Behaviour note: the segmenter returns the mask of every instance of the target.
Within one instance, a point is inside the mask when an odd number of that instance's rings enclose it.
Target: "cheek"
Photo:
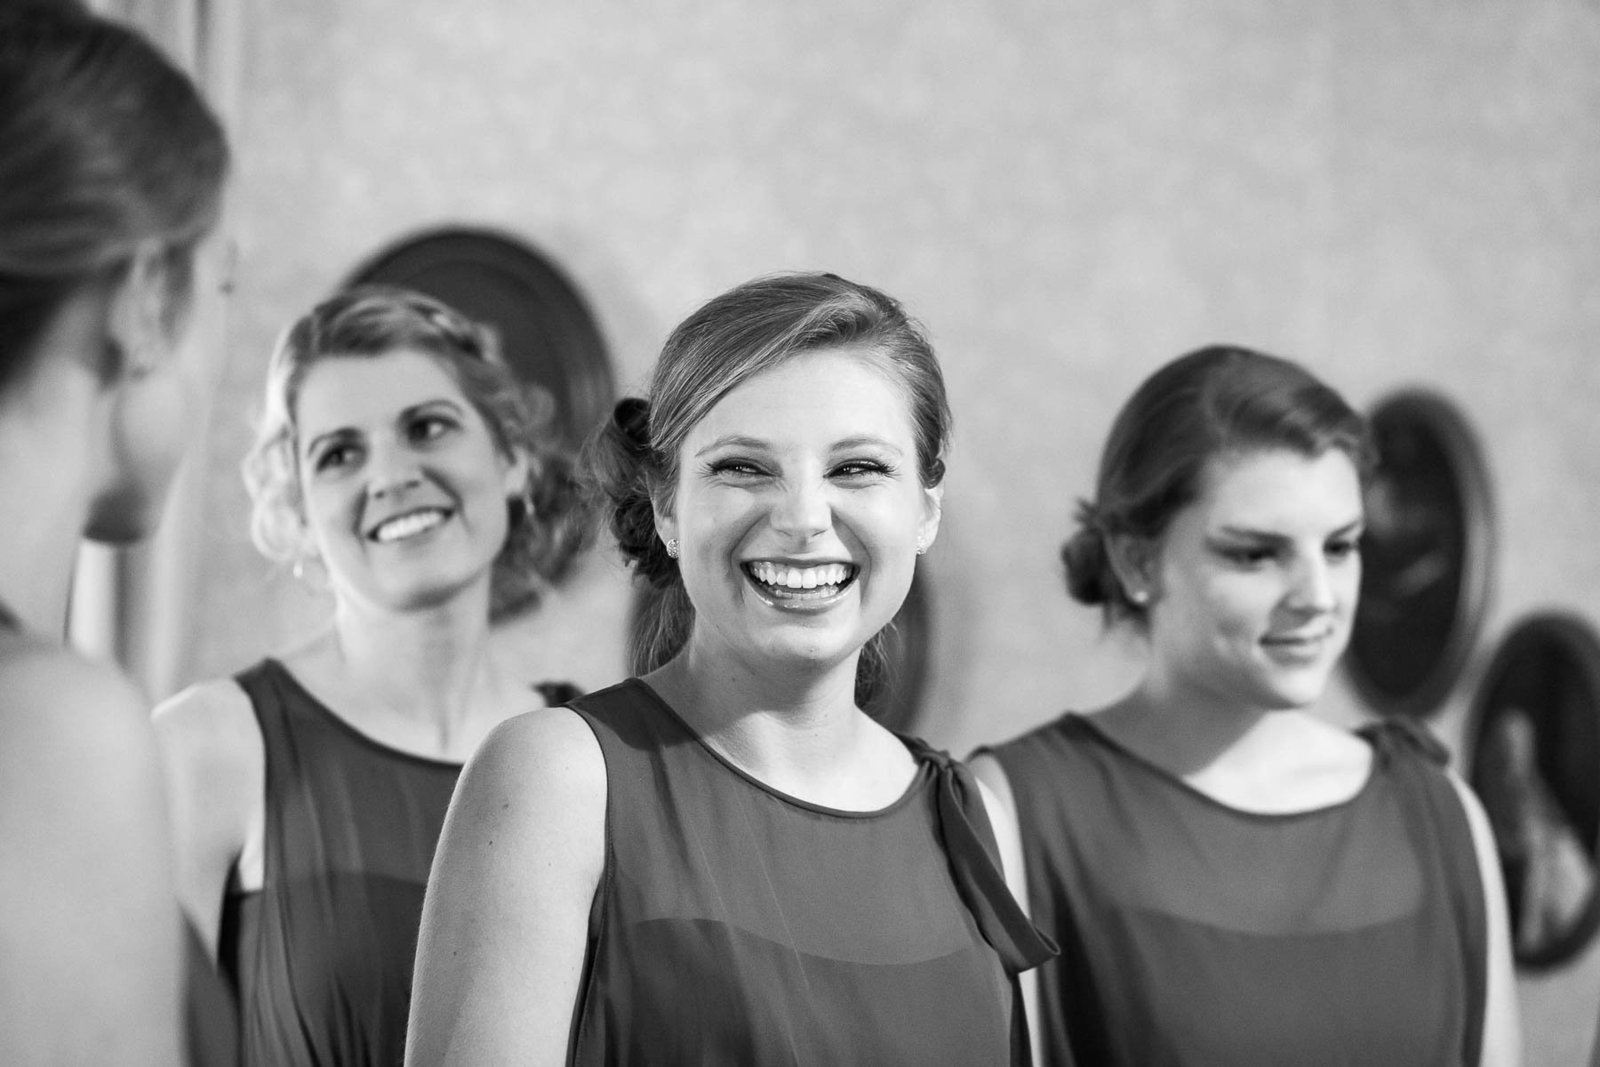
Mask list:
[[[113,434],[114,454],[120,457],[126,475],[151,496],[158,498],[164,495],[188,446],[195,422],[193,418],[194,392],[186,378],[177,374],[156,374],[136,382],[127,382],[117,405]]]
[[[351,494],[340,490],[337,485],[312,480],[302,483],[302,514],[311,539],[320,553],[325,555],[332,551],[337,552],[342,543],[337,534],[354,528],[359,521],[356,502]]]
[[[1188,596],[1193,609],[1189,612],[1189,623],[1198,631],[1206,631],[1227,639],[1253,639],[1269,618],[1274,598],[1254,583],[1230,578],[1214,580],[1194,587]]]

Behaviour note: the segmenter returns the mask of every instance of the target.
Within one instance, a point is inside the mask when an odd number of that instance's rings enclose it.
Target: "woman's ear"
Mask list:
[[[1156,599],[1159,593],[1158,568],[1159,546],[1157,539],[1130,535],[1114,535],[1107,538],[1107,554],[1110,566],[1128,600],[1137,605],[1144,606]]]
[[[651,504],[657,536],[664,544],[670,541],[677,541],[679,534],[678,524],[674,515],[673,502],[670,494],[663,492],[659,486],[652,484],[650,488]]]
[[[917,540],[918,554],[925,553],[933,544],[937,537],[942,516],[943,484],[923,488],[924,506],[924,517],[920,525]]]
[[[105,369],[107,379],[142,378],[164,360],[171,345],[167,327],[169,305],[173,298],[170,273],[172,267],[164,245],[152,240],[139,242],[125,271],[112,292],[107,323],[114,358]]]
[[[503,481],[504,493],[508,499],[522,500],[529,491],[528,483],[533,470],[533,462],[525,450],[519,447],[513,447],[507,464],[503,473]]]

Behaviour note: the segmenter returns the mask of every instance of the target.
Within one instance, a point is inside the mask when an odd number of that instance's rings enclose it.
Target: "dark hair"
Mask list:
[[[86,285],[110,282],[131,263],[140,244],[155,241],[165,250],[170,282],[168,328],[182,312],[191,287],[193,248],[218,218],[229,153],[221,126],[189,78],[135,31],[70,4],[7,4],[0,16],[0,210],[0,390],[24,374],[35,342],[64,301]]]
[[[1201,472],[1214,456],[1286,448],[1314,458],[1334,448],[1349,456],[1364,484],[1374,467],[1375,455],[1367,425],[1339,394],[1295,362],[1240,347],[1215,345],[1190,352],[1164,365],[1142,383],[1116,416],[1101,459],[1093,502],[1079,500],[1076,531],[1061,548],[1070,595],[1086,604],[1104,606],[1108,620],[1118,617],[1143,618],[1145,609],[1131,600],[1111,566],[1109,540],[1116,538],[1156,539],[1163,534],[1174,515],[1199,497]]]
[[[284,332],[269,362],[263,410],[256,439],[242,466],[253,503],[252,538],[264,554],[281,562],[302,558],[309,553],[302,529],[297,407],[301,387],[312,365],[330,358],[377,358],[402,349],[424,353],[439,361],[482,417],[502,455],[525,457],[529,473],[522,495],[507,502],[511,510],[510,533],[495,563],[491,614],[497,619],[535,605],[543,588],[563,577],[589,534],[588,515],[570,454],[556,443],[554,399],[540,387],[520,382],[501,359],[493,331],[425,294],[388,286],[360,286],[341,292],[317,305]]]
[[[677,479],[679,450],[686,436],[723,396],[746,380],[807,351],[844,345],[881,366],[906,390],[922,483],[930,488],[942,482],[951,420],[942,374],[927,337],[896,300],[877,290],[824,272],[762,276],[711,299],[676,328],[665,343],[651,380],[650,399],[624,398],[589,445],[586,464],[609,509],[611,529],[622,552],[651,588],[635,621],[631,669],[641,675],[665,663],[685,645],[693,622],[693,611],[674,560],[668,556],[655,530],[654,501],[670,507]],[[865,647],[858,672],[857,701],[864,704],[882,673],[877,636]]]

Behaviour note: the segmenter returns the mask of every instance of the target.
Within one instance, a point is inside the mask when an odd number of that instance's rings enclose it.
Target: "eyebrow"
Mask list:
[[[458,416],[464,414],[465,409],[455,400],[446,396],[440,396],[419,402],[402,409],[396,421],[402,422],[435,408],[444,408]],[[344,426],[320,434],[308,440],[304,446],[302,455],[311,456],[323,441],[335,440],[360,435],[354,427]]]
[[[1253,529],[1247,527],[1225,526],[1216,532],[1222,536],[1243,539],[1256,539],[1270,541],[1283,541],[1291,539],[1277,532]],[[1329,532],[1328,537],[1337,537],[1360,532],[1364,526],[1365,518],[1357,518]]]
[[[772,449],[771,443],[763,439],[742,435],[726,435],[710,442],[695,453],[697,458],[715,450],[727,447],[733,447],[764,451]],[[863,434],[845,438],[835,442],[829,447],[832,452],[844,451],[865,446],[877,447],[898,455],[904,451],[897,445],[886,439],[868,434]]]
[[[898,455],[902,453],[902,449],[896,444],[886,439],[868,434],[864,434],[843,439],[835,443],[833,447],[835,451],[847,450],[865,446],[878,447]]]
[[[710,452],[727,447],[733,447],[760,450],[764,450],[770,447],[768,443],[762,439],[741,435],[727,435],[715,439],[704,446],[695,453],[696,457],[702,456]]]

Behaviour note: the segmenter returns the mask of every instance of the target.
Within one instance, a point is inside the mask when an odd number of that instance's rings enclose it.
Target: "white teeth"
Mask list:
[[[415,536],[439,525],[445,520],[446,516],[442,510],[428,509],[409,513],[387,521],[380,525],[373,534],[374,539],[382,544]]]
[[[759,561],[749,565],[750,572],[758,581],[771,586],[793,589],[813,589],[823,586],[841,585],[847,581],[853,569],[847,564],[835,563],[804,567],[785,566],[768,561]]]

